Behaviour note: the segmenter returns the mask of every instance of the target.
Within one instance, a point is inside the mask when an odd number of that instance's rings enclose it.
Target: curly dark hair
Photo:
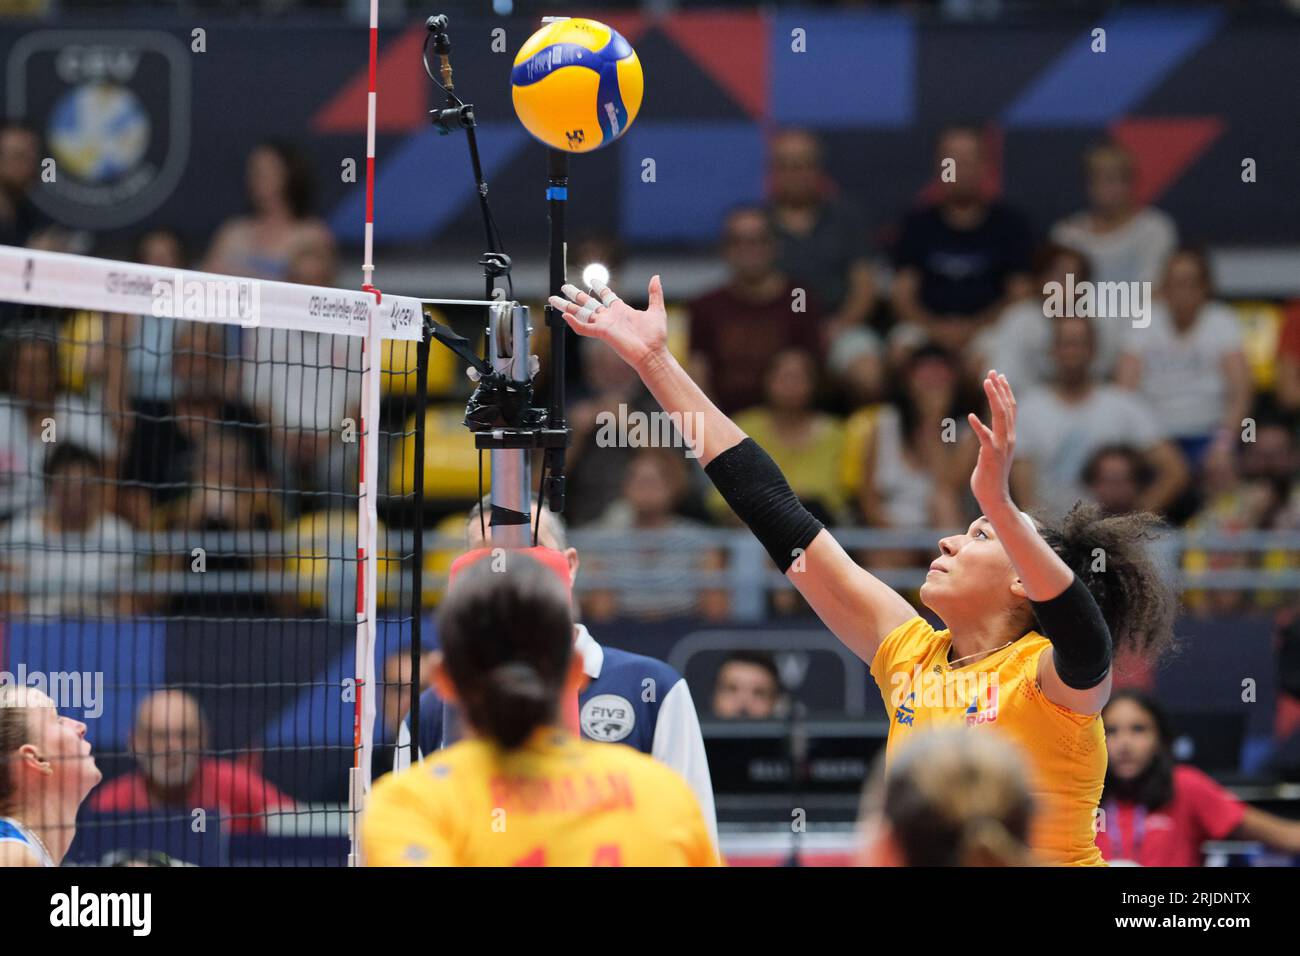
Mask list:
[[[1097,504],[1079,502],[1059,524],[1040,522],[1040,530],[1045,540],[1072,570],[1094,597],[1110,630],[1115,650],[1129,650],[1152,660],[1171,648],[1174,642],[1173,624],[1178,608],[1176,592],[1161,573],[1148,545],[1168,527],[1158,516],[1147,512],[1108,516]]]

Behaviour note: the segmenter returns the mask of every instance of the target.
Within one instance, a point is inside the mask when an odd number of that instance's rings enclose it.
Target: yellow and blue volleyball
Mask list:
[[[572,18],[549,23],[526,41],[515,58],[512,74],[513,105],[521,122],[532,135],[550,147],[574,153],[590,152],[617,140],[635,120],[642,101],[644,83],[641,65],[634,50],[620,34],[606,25],[590,19]]]

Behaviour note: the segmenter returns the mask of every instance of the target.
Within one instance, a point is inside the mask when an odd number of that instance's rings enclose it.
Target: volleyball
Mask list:
[[[644,83],[641,65],[633,48],[619,33],[603,23],[583,18],[570,18],[547,24],[528,39],[517,54],[512,71],[513,106],[521,122],[532,135],[550,147],[575,153],[591,152],[618,139],[635,120],[641,104]]]

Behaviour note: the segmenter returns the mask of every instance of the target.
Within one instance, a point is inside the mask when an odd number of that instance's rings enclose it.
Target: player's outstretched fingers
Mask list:
[[[561,313],[567,323],[574,332],[580,335],[588,336],[596,334],[595,323],[595,318],[580,306],[558,296],[550,296],[547,301],[551,306]]]
[[[602,283],[598,283],[591,286],[591,290],[599,299],[603,306],[610,307],[615,303],[621,301],[620,297],[611,289],[606,285]]]
[[[581,321],[586,322],[600,309],[604,307],[601,301],[589,295],[571,284],[566,283],[561,287],[561,291],[567,299],[577,304],[581,309],[577,314]]]

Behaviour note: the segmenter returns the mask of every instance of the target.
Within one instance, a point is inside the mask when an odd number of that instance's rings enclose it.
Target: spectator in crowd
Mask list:
[[[355,486],[360,444],[341,440],[346,418],[360,422],[362,355],[358,342],[346,336],[304,331],[261,328],[244,332],[241,342],[243,358],[242,391],[244,403],[254,409],[257,419],[271,425],[271,470],[278,486],[291,490],[283,503],[294,515],[317,508],[329,500],[325,493],[340,494]],[[286,281],[332,288],[337,270],[337,248],[329,234],[303,239],[291,253]]]
[[[1284,314],[1277,347],[1275,398],[1280,409],[1293,416],[1300,412],[1300,298],[1288,304]]]
[[[228,429],[238,429],[250,444],[257,472],[266,473],[270,456],[265,433],[255,412],[240,399],[240,367],[233,359],[232,338],[239,330],[235,327],[211,323],[180,321],[175,325],[170,400],[162,402],[141,402],[122,464],[122,476],[138,488],[131,505],[131,515],[137,526],[144,527],[153,522],[152,504],[172,505],[193,489],[205,445],[214,445],[216,455]]]
[[[1089,259],[1093,280],[1099,282],[1128,281],[1159,282],[1178,241],[1177,229],[1171,217],[1155,207],[1138,205],[1135,196],[1135,167],[1133,157],[1128,150],[1114,142],[1105,142],[1089,150],[1085,159],[1088,208],[1059,221],[1050,230],[1054,242],[1082,251]]]
[[[1244,442],[1241,446],[1242,473],[1247,480],[1260,483],[1271,490],[1272,507],[1264,518],[1264,527],[1274,530],[1300,530],[1300,450],[1297,446],[1297,434],[1290,419],[1282,415],[1274,405],[1260,400],[1252,412],[1254,427],[1253,441]]]
[[[249,155],[246,171],[246,191],[251,213],[228,220],[217,231],[204,263],[205,271],[267,279],[280,280],[286,278],[294,253],[307,242],[332,243],[332,236],[324,222],[314,215],[315,186],[309,163],[298,147],[280,141],[267,141],[255,147]]]
[[[164,403],[170,399],[173,380],[171,366],[176,319],[144,314],[129,317],[127,366],[129,398],[134,402]],[[141,234],[135,243],[135,261],[169,271],[187,268],[188,260],[184,245],[178,234],[167,228],[157,228]]]
[[[769,145],[771,196],[769,208],[779,248],[778,265],[783,272],[815,293],[825,308],[823,343],[828,347],[842,335],[863,327],[875,303],[874,269],[867,255],[865,226],[861,214],[842,199],[831,197],[828,178],[822,166],[822,147],[812,132],[789,128],[776,134]]]
[[[1121,515],[1143,510],[1142,501],[1152,481],[1152,468],[1143,452],[1130,444],[1116,443],[1104,445],[1095,451],[1084,466],[1082,477],[1089,496],[1108,515]]]
[[[578,341],[582,360],[581,397],[570,403],[568,417],[573,432],[566,459],[568,474],[568,497],[565,513],[575,528],[597,521],[620,498],[628,465],[637,452],[628,441],[618,440],[617,429],[619,421],[632,421],[631,416],[645,416],[644,421],[655,421],[660,409],[633,371],[599,343],[573,336]]]
[[[681,449],[647,447],[638,449],[628,463],[621,498],[613,503],[593,530],[618,533],[619,544],[607,541],[608,554],[588,562],[593,569],[614,572],[635,567],[635,579],[583,593],[583,607],[588,618],[595,620],[621,616],[648,619],[695,614],[714,620],[727,617],[727,594],[723,588],[699,588],[700,574],[722,569],[723,556],[708,544],[705,525],[677,513],[689,484],[686,460]]]
[[[821,305],[814,291],[798,287],[777,265],[777,243],[769,217],[762,207],[743,206],[732,210],[724,220],[722,250],[730,275],[726,285],[692,301],[689,306],[691,347],[694,363],[710,384],[708,393],[723,412],[732,413],[762,401],[761,383],[753,370],[763,367],[773,351],[794,346],[820,356]]]
[[[1154,478],[1139,500],[1139,510],[1163,512],[1175,501],[1187,485],[1188,473],[1182,454],[1144,403],[1130,391],[1097,382],[1092,372],[1096,349],[1096,321],[1080,316],[1064,316],[1053,321],[1051,347],[1054,377],[1051,387],[1029,390],[1021,403],[1017,434],[1017,460],[1012,474],[1016,501],[1043,505],[1054,513],[1067,513],[1086,493],[1083,484],[1085,466],[1094,453],[1106,445],[1124,443],[1136,447],[1144,456]]]
[[[172,396],[172,360],[176,320],[146,313],[136,315],[81,313],[65,321],[60,347],[66,352],[80,349],[80,337],[94,340],[89,351],[101,360],[88,362],[83,372],[83,400],[109,413],[105,422],[95,426],[96,437],[101,441],[112,438],[112,447],[103,447],[97,443],[86,446],[103,458],[109,475],[117,476],[135,444],[135,430],[144,421],[146,430],[156,426],[146,420],[162,408]],[[186,267],[184,247],[176,232],[160,227],[140,234],[134,243],[134,261],[158,268],[157,277],[171,279],[171,271]],[[113,483],[110,506],[139,529],[149,526],[150,497],[147,490],[137,485]]]
[[[1038,253],[1035,294],[1007,306],[994,324],[977,335],[972,344],[970,371],[979,376],[992,367],[1024,388],[1050,385],[1055,374],[1052,358],[1052,335],[1055,318],[1050,314],[1049,299],[1066,286],[1069,276],[1077,289],[1079,283],[1092,280],[1087,260],[1081,252],[1052,243]],[[1099,382],[1111,381],[1125,338],[1125,327],[1116,319],[1096,319],[1093,324],[1096,346],[1091,369],[1092,377]],[[1085,312],[1071,308],[1074,315]]]
[[[1109,863],[1126,862],[1144,866],[1202,866],[1202,845],[1208,840],[1236,839],[1258,841],[1275,850],[1292,854],[1300,853],[1300,821],[1285,820],[1246,804],[1194,766],[1176,764],[1172,748],[1174,737],[1167,715],[1155,699],[1139,690],[1122,690],[1115,692],[1101,714],[1105,725],[1108,760],[1096,842]]]
[[[38,180],[40,171],[40,138],[35,129],[18,120],[0,121],[0,245],[23,246],[45,225],[46,219],[29,197]]]
[[[22,583],[27,596],[25,613],[35,616],[129,614],[136,557],[131,526],[106,508],[105,470],[102,461],[92,453],[67,441],[56,442],[44,465],[45,504],[18,515],[0,530],[0,565],[11,579]]]
[[[23,510],[39,506],[44,494],[43,472],[48,458],[61,442],[75,444],[103,460],[112,461],[117,455],[118,441],[114,423],[101,405],[86,396],[60,391],[60,353],[55,338],[34,328],[3,337],[9,358],[0,396],[0,520]]]
[[[1277,779],[1292,783],[1300,782],[1300,603],[1286,608],[1275,617],[1275,646],[1277,662],[1277,708],[1274,720],[1274,736],[1275,746],[1264,767],[1265,772]]]
[[[1221,454],[1240,440],[1242,421],[1251,405],[1252,389],[1239,323],[1230,307],[1212,300],[1213,288],[1207,260],[1202,252],[1183,248],[1170,259],[1164,279],[1163,301],[1154,303],[1149,326],[1131,329],[1118,366],[1117,381],[1124,387],[1136,390],[1168,434],[1178,442],[1192,467],[1199,468],[1209,453]]]
[[[394,770],[395,750],[402,726],[410,711],[413,675],[410,649],[402,649],[386,656],[383,663],[383,682],[375,730],[374,748],[372,755],[372,779]],[[414,677],[421,694],[429,686],[434,652],[426,650],[422,655],[419,673]]]
[[[938,201],[910,212],[903,221],[894,255],[895,274],[890,292],[898,324],[890,344],[907,349],[928,338],[952,347],[954,339],[969,338],[979,326],[992,321],[1009,303],[1030,294],[1031,234],[1023,215],[1005,202],[987,198],[986,171],[980,131],[969,127],[953,127],[944,131],[938,140],[936,160],[939,170]]]
[[[860,818],[862,836],[859,865],[885,867],[1003,867],[1035,864],[1027,843],[1036,811],[1022,754],[1007,740],[962,729],[932,731],[913,740],[893,759],[886,774],[882,755],[864,793]]]
[[[924,345],[910,354],[899,374],[892,402],[881,407],[867,442],[858,505],[863,520],[873,528],[910,530],[957,527],[962,524],[963,456],[968,454],[958,441],[960,424],[976,406],[961,377],[960,367],[952,355],[936,345]],[[869,560],[878,567],[907,565],[916,556],[912,551],[873,551]]]
[[[59,867],[75,836],[78,811],[86,796],[103,779],[85,736],[86,724],[59,715],[53,701],[39,689],[0,683],[0,867]]]
[[[269,813],[293,811],[294,801],[255,771],[237,761],[206,755],[210,750],[208,728],[198,701],[189,693],[178,690],[162,690],[149,695],[140,704],[127,743],[140,768],[115,778],[96,789],[89,806],[97,813],[139,814],[161,809],[188,814],[196,808],[220,811],[223,824],[233,833],[262,833]]]
[[[176,529],[216,531],[265,531],[282,527],[281,498],[273,493],[270,479],[258,465],[253,438],[236,427],[210,423],[196,432],[193,453],[193,481],[169,513],[169,526]],[[241,558],[234,558],[231,566],[248,566]]]
[[[840,481],[844,436],[842,423],[835,417],[818,411],[816,401],[820,385],[816,360],[809,352],[788,347],[774,354],[767,364],[763,377],[764,403],[736,415],[737,425],[768,451],[787,477],[793,489],[807,508],[826,524],[843,523],[847,503]],[[719,516],[735,520],[724,500],[714,491],[711,500]]]
[[[724,720],[770,720],[779,716],[783,697],[781,680],[775,661],[770,654],[751,651],[737,651],[728,655],[716,673],[712,702],[712,716]]]
[[[1187,522],[1188,531],[1215,536],[1230,536],[1253,531],[1300,531],[1300,482],[1295,437],[1287,421],[1278,417],[1270,407],[1263,403],[1254,411],[1255,431],[1253,439],[1208,460],[1203,475],[1204,504]],[[1250,570],[1285,571],[1297,566],[1296,554],[1291,549],[1275,549],[1256,554],[1235,549],[1218,550],[1195,548],[1184,553],[1184,567],[1191,575],[1200,576],[1217,572]],[[1218,588],[1205,592],[1195,588],[1184,595],[1185,604],[1195,611],[1228,614],[1240,611],[1247,592]],[[1276,602],[1277,596],[1261,589],[1254,594],[1256,605],[1265,606]]]
[[[686,779],[699,802],[709,831],[716,844],[717,827],[711,778],[695,705],[685,680],[669,665],[650,657],[599,644],[584,624],[574,622],[574,649],[581,657],[587,682],[579,694],[579,729],[584,738],[630,746],[673,768]],[[419,734],[415,755],[417,761],[458,741],[464,730],[456,708],[439,698],[435,690],[429,688],[419,698]],[[568,564],[570,585],[576,582],[581,562],[578,550],[569,546],[564,519],[545,508],[539,513],[536,498],[531,507],[540,546],[563,553]],[[483,501],[472,509],[464,526],[469,550],[491,546],[491,525],[486,525]],[[400,727],[394,763],[398,771],[411,764],[410,722]],[[609,721],[596,719],[595,709],[600,706],[622,711]]]

